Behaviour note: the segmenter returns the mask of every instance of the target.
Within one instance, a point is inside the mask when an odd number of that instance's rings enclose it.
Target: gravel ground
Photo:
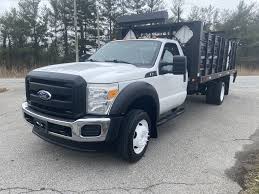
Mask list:
[[[0,194],[27,193],[88,193],[195,193],[238,193],[242,188],[225,173],[234,166],[236,161],[235,154],[243,149],[244,145],[254,143],[249,137],[259,128],[259,77],[239,77],[236,84],[232,85],[230,95],[226,97],[224,104],[220,106],[208,105],[204,103],[204,97],[200,96],[188,97],[186,111],[183,115],[159,127],[159,138],[151,140],[145,157],[139,162],[135,164],[129,164],[121,160],[114,152],[83,153],[69,150],[48,143],[40,139],[31,133],[31,127],[26,124],[22,117],[21,110],[21,104],[24,100],[24,81],[17,79],[0,79],[0,88],[9,88],[6,92],[0,94]]]

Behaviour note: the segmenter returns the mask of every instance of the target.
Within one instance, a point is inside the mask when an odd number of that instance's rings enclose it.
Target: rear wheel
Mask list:
[[[225,95],[225,83],[221,81],[217,81],[219,82],[213,82],[209,83],[207,87],[206,102],[209,104],[221,105],[223,103]]]
[[[142,158],[147,148],[148,144],[151,126],[150,118],[149,117],[147,113],[141,110],[131,110],[126,116],[120,130],[120,133],[117,146],[119,154],[123,157],[122,158],[130,162],[136,162]]]

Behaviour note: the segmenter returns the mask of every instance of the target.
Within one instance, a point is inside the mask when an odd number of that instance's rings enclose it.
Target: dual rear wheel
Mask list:
[[[227,77],[226,81],[218,81],[212,82],[207,85],[206,99],[206,103],[210,104],[221,105],[223,103],[225,96],[229,94],[229,83],[230,83],[228,78]]]

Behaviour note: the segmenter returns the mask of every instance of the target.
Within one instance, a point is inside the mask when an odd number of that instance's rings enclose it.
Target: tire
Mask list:
[[[211,104],[220,105],[222,104],[224,100],[225,90],[225,83],[221,81],[217,81],[219,82],[212,82],[208,84],[207,89],[206,99],[206,103]]]
[[[147,113],[142,110],[138,110],[134,109],[129,112],[125,117],[120,129],[120,132],[117,143],[117,148],[118,152],[123,159],[129,162],[136,162],[140,160],[143,156],[144,155],[148,145],[149,136],[151,127],[151,122],[149,117]],[[137,137],[138,134],[142,134],[138,136]]]

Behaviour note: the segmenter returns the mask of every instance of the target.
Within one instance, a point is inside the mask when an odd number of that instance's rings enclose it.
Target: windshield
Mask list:
[[[100,49],[93,55],[88,59],[89,61],[108,62],[123,63],[127,63],[132,64],[137,66],[152,67],[154,64],[161,46],[161,42],[157,41],[149,40],[135,40],[136,41],[132,40],[128,41],[119,41],[111,42],[105,45]]]

